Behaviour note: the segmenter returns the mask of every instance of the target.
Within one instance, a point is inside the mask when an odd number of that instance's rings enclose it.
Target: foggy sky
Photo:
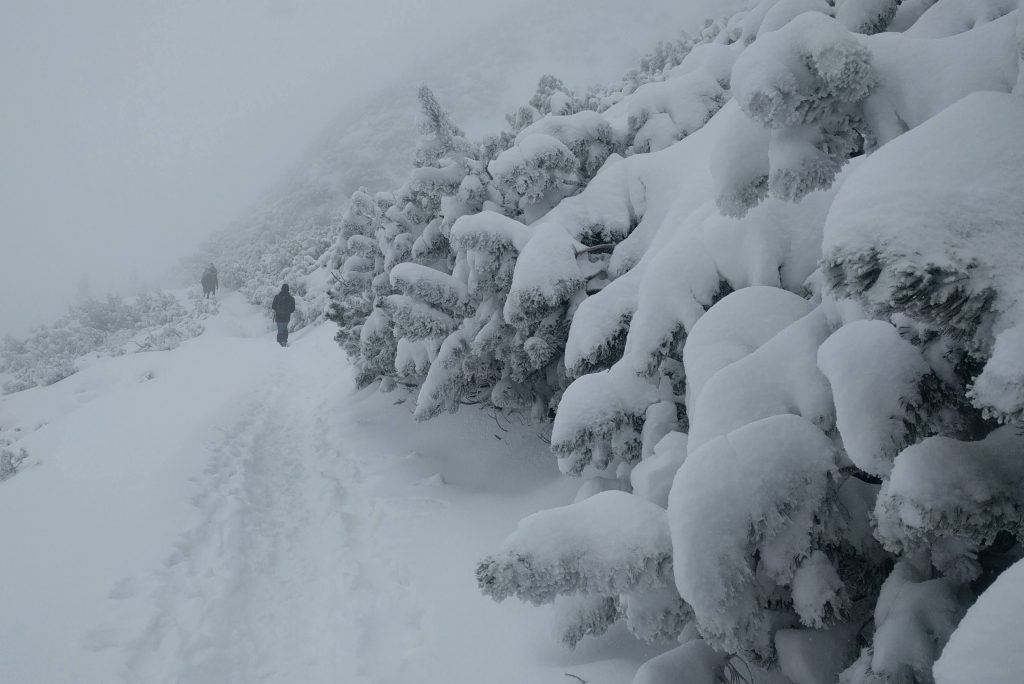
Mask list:
[[[495,2],[476,0],[173,0],[107,0],[91,2],[35,0],[0,4],[0,334],[24,335],[30,326],[56,319],[86,277],[95,295],[155,278],[209,234],[234,220],[300,159],[319,132],[348,104],[414,68],[439,49],[458,50],[458,35],[485,29],[496,14],[524,7],[543,22],[543,1]],[[668,12],[661,39],[672,37],[681,27],[674,22],[704,15],[711,0],[653,0],[633,3],[639,12]],[[591,14],[605,4],[629,5],[628,0],[560,0]],[[640,53],[651,46],[642,43],[631,49]]]

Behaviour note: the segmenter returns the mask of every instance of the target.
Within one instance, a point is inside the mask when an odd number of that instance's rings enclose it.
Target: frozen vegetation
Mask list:
[[[490,136],[469,135],[427,84],[416,91],[420,119],[400,182],[368,182],[326,213],[295,215],[294,232],[224,233],[196,258],[228,254],[221,276],[251,302],[263,305],[282,279],[296,282],[299,327],[326,318],[348,362],[323,371],[352,377],[364,401],[403,406],[387,414],[387,431],[425,435],[452,460],[445,474],[428,468],[416,483],[428,508],[453,480],[475,487],[441,522],[480,515],[469,553],[423,551],[426,578],[473,589],[500,602],[510,598],[544,607],[492,606],[488,624],[508,635],[546,621],[552,639],[591,663],[608,650],[610,661],[587,672],[597,681],[801,684],[965,684],[1021,681],[1024,573],[1024,7],[1016,0],[751,0],[741,10],[648,54],[618,81],[579,92],[552,75]],[[107,310],[94,302],[24,342],[6,342],[3,369],[12,390],[52,382],[72,373],[84,353],[172,348],[159,331],[201,318],[186,308],[173,320],[151,320],[142,300],[106,307],[136,323],[88,323]],[[404,610],[384,626],[416,654],[423,612],[413,607],[409,570],[385,563],[380,578],[353,569],[345,581],[383,591],[386,610]],[[493,457],[492,441],[516,440],[502,457],[513,460],[544,446],[543,494],[531,493],[527,509],[482,485],[483,468],[522,485],[518,468]],[[179,647],[158,625],[179,617],[161,604],[147,638],[132,643],[129,672],[141,674]],[[325,426],[344,419],[311,403],[289,409],[324,441],[304,444],[324,460],[347,436]],[[7,432],[0,469],[0,499],[34,464],[33,443]],[[409,658],[391,661],[374,650],[354,681],[429,681]],[[326,532],[349,537],[327,554],[365,550],[350,521],[373,513],[354,484],[343,522]],[[446,681],[469,681],[480,654],[443,652]],[[365,641],[377,649],[374,606],[357,602]],[[189,668],[213,667],[200,640],[186,642]],[[318,612],[330,633],[353,639],[359,627]],[[553,671],[493,654],[535,681]],[[328,381],[303,365],[300,376],[325,400]],[[354,479],[367,462],[349,459],[336,477]],[[331,510],[319,482],[311,515]],[[310,333],[322,353],[325,326]],[[459,546],[443,529],[439,545]]]
[[[470,141],[427,91],[421,92],[420,154],[406,184],[386,193],[354,195],[331,262],[340,272],[331,314],[363,385],[418,390],[417,421],[473,404],[550,427],[551,448],[562,473],[583,479],[575,502],[527,517],[476,569],[480,588],[487,595],[556,605],[556,632],[570,647],[600,637],[616,621],[667,650],[639,670],[635,682],[765,681],[850,684],[994,681],[1017,665],[989,621],[1008,631],[1022,626],[985,593],[1022,586],[1006,568],[1023,556],[1021,434],[1024,429],[1024,193],[1024,92],[1020,91],[1024,20],[1017,1],[751,0],[746,8],[649,57],[632,77],[581,96],[546,76],[530,103],[508,117],[508,129]]]

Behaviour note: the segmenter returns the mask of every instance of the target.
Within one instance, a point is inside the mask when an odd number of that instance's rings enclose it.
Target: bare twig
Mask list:
[[[565,675],[565,676],[573,678],[577,680],[582,684],[586,684],[586,680],[585,680],[577,675],[570,673],[567,672],[563,674]]]

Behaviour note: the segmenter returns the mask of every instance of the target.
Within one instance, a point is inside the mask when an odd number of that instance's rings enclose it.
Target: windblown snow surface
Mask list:
[[[512,602],[499,605],[478,593],[473,575],[475,563],[520,517],[572,501],[576,484],[560,476],[547,448],[530,426],[497,424],[486,413],[467,411],[419,425],[408,419],[414,401],[401,393],[355,392],[346,359],[332,339],[333,324],[295,334],[288,349],[277,347],[266,318],[235,295],[226,296],[204,334],[171,351],[103,359],[62,382],[0,398],[0,442],[31,454],[16,475],[0,483],[0,683],[167,683],[340,682],[348,684],[568,682],[567,672],[595,684],[627,681],[641,662],[656,654],[617,630],[570,653],[552,644],[548,612]]]

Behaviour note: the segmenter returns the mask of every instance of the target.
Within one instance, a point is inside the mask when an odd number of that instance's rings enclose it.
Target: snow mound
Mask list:
[[[749,355],[723,368],[708,379],[694,405],[689,436],[690,454],[705,444],[742,426],[767,417],[783,414],[798,414],[826,432],[834,426],[834,406],[828,382],[817,366],[817,350],[831,332],[820,306],[784,329]]]
[[[940,436],[931,437],[906,449],[898,455],[890,478],[883,483],[876,505],[877,536],[888,549],[901,554],[931,548],[933,563],[941,570],[969,579],[977,577],[981,570],[973,552],[991,544],[1000,530],[1019,535],[1023,532],[1021,522],[1024,511],[1021,504],[1021,493],[1024,489],[1024,437],[1011,427],[1005,426],[994,431],[982,441],[966,442]]]
[[[836,420],[847,454],[857,467],[876,476],[889,475],[895,455],[916,436],[914,412],[921,404],[920,382],[931,371],[920,352],[911,344],[902,339],[894,327],[883,321],[856,321],[841,328],[829,337],[818,350],[818,366],[828,379],[832,389],[836,410]]]
[[[968,611],[951,636],[939,659],[934,664],[935,684],[1000,684],[1017,680],[1024,671],[1024,651],[1020,647],[1020,636],[1024,627],[1024,561],[1020,561],[1001,574]]]
[[[668,517],[672,534],[675,580],[681,596],[693,607],[702,634],[714,647],[764,660],[772,659],[774,622],[766,608],[778,604],[777,588],[796,581],[799,561],[808,557],[819,541],[837,468],[837,450],[818,428],[799,416],[781,415],[754,422],[713,440],[690,454],[676,475],[669,498]]]
[[[956,582],[950,578],[929,579],[929,575],[909,561],[899,561],[882,586],[873,616],[876,629],[873,648],[865,649],[858,660],[840,676],[841,684],[872,684],[876,682],[930,682],[932,666],[964,613],[967,592]]]
[[[663,508],[667,508],[670,490],[676,473],[687,457],[687,435],[680,432],[670,432],[661,439],[654,448],[653,454],[642,461],[633,468],[630,474],[630,481],[635,495],[657,504]]]
[[[720,370],[751,353],[792,323],[808,314],[814,308],[811,303],[795,294],[776,287],[754,286],[741,289],[728,295],[714,305],[694,325],[686,340],[683,355],[687,385],[687,404],[691,410],[708,379]]]
[[[695,639],[647,661],[638,671],[631,684],[677,684],[680,680],[680,673],[686,673],[687,684],[716,684],[721,681],[720,672],[730,657],[715,650],[701,639]]]

